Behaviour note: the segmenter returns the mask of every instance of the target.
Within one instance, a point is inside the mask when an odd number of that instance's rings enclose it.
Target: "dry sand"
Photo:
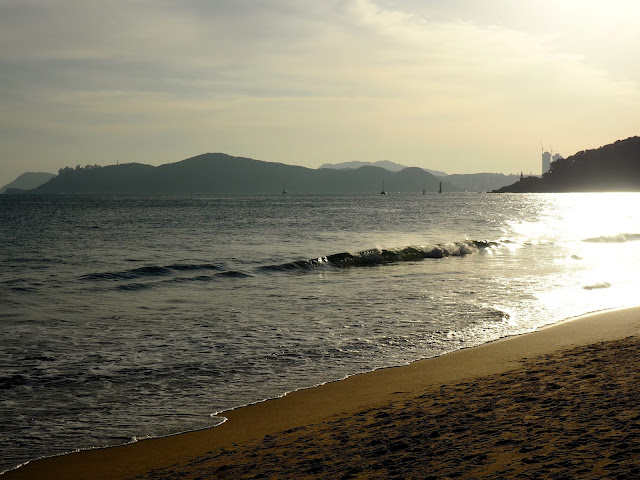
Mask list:
[[[220,427],[121,447],[90,451],[35,462],[5,475],[7,479],[87,479],[326,478],[640,478],[640,307],[583,317],[532,333],[396,368],[382,370],[287,395],[282,398],[227,412],[228,421]]]

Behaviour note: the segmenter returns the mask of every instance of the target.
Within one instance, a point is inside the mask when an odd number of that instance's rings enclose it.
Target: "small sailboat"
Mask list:
[[[442,182],[440,182],[439,185],[439,193],[442,193]]]
[[[424,195],[426,194],[426,190],[424,187],[422,193]]]
[[[282,189],[282,194],[286,194],[288,193],[284,185]]]
[[[382,183],[382,189],[380,193],[382,195],[387,195],[387,193],[384,187],[384,180]]]

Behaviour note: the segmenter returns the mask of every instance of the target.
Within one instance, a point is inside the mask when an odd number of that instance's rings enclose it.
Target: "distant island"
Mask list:
[[[523,177],[516,183],[494,190],[494,193],[537,193],[631,191],[640,191],[640,137],[635,136],[599,148],[579,152],[567,158],[561,158],[551,163],[550,170],[541,177]]]
[[[380,166],[364,165],[354,168],[324,168],[314,169],[227,155],[223,153],[207,153],[173,163],[156,166],[134,163],[105,166],[92,165],[61,168],[57,176],[34,188],[8,188],[6,194],[175,194],[208,193],[306,193],[379,193],[382,183],[388,192],[438,192],[441,184],[443,192],[486,191],[512,183],[518,177],[499,174],[475,174],[438,177],[421,168],[405,167],[398,171],[391,171]]]
[[[15,180],[0,188],[0,194],[5,192],[8,189],[15,189],[28,190],[33,189],[48,181],[55,176],[55,174],[40,172],[26,172],[17,177]]]

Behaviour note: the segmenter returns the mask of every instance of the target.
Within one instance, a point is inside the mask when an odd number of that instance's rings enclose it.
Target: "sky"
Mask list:
[[[110,0],[0,0],[0,186],[29,170],[55,173],[64,166],[134,162],[157,165],[212,151],[315,168],[324,163],[385,160],[452,173],[541,173],[541,148],[567,155],[640,134],[640,2],[620,0],[400,0],[393,2],[370,0]]]

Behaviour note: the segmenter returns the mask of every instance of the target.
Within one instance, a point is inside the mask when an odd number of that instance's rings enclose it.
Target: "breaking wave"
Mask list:
[[[607,282],[603,282],[601,283],[585,286],[582,288],[585,290],[607,289],[611,287],[611,284]]]
[[[257,266],[251,273],[235,270],[227,270],[217,265],[208,263],[200,264],[177,264],[165,266],[151,265],[122,271],[89,273],[78,278],[82,281],[96,282],[107,281],[116,283],[115,289],[123,291],[137,291],[167,283],[209,282],[227,278],[239,279],[252,277],[253,274],[296,271],[301,272],[313,270],[317,268],[345,268],[375,266],[403,262],[415,262],[427,259],[439,259],[449,257],[458,257],[473,254],[502,244],[495,242],[466,240],[468,241],[421,246],[413,246],[391,249],[370,249],[355,253],[342,252],[307,260],[295,261],[281,264]]]
[[[419,261],[426,259],[438,259],[448,257],[457,257],[476,253],[480,251],[499,246],[498,242],[482,241],[470,241],[422,246],[412,246],[394,249],[372,249],[354,253],[345,252],[312,259],[292,262],[276,265],[262,266],[259,270],[266,272],[278,272],[296,270],[308,270],[323,267],[347,268],[352,267],[374,266],[393,263]]]
[[[623,243],[635,241],[640,241],[640,234],[636,233],[623,233],[618,235],[608,236],[603,236],[584,239],[583,242],[596,243]]]

